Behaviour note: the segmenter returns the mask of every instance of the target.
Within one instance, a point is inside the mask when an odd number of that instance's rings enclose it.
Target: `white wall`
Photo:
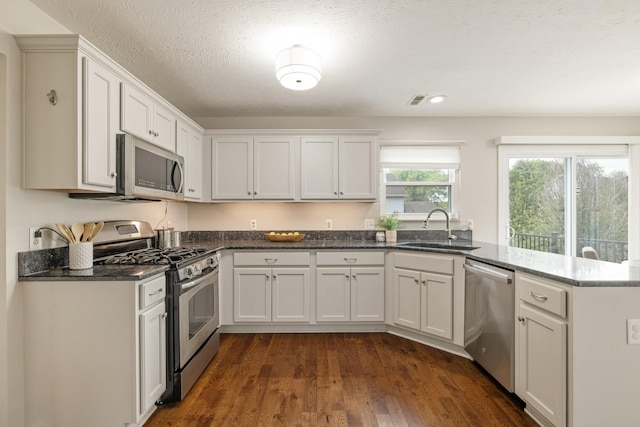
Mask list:
[[[600,135],[615,136],[640,135],[640,117],[600,118],[362,118],[336,117],[298,117],[294,118],[278,117],[228,117],[219,118],[211,117],[194,119],[206,129],[286,129],[290,128],[315,129],[333,128],[340,129],[382,129],[380,139],[411,140],[419,139],[438,140],[466,140],[461,150],[461,176],[460,213],[461,219],[474,219],[474,238],[482,241],[497,242],[497,149],[494,143],[496,137],[508,135]],[[249,229],[250,219],[257,219],[259,229],[324,229],[324,219],[331,218],[335,229],[364,228],[364,219],[379,217],[379,205],[375,203],[337,203],[289,203],[285,204],[237,203],[205,204],[189,207],[189,228],[195,230],[232,229]]]

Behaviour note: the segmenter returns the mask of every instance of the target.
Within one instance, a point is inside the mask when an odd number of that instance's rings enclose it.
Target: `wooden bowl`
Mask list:
[[[296,234],[271,234],[265,233],[264,235],[266,239],[271,241],[278,242],[294,242],[302,240],[306,235],[302,233]]]

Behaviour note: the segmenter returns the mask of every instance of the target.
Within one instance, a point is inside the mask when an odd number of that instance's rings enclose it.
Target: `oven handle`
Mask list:
[[[218,269],[215,267],[212,271],[203,276],[199,277],[198,278],[194,280],[180,285],[181,293],[181,294],[188,290],[198,286],[199,285],[206,281],[208,281],[210,276],[215,274],[216,276],[218,273]]]

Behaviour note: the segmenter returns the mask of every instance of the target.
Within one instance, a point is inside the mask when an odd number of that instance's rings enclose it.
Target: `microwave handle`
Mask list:
[[[174,164],[174,165],[171,176],[172,181],[172,185],[174,189],[176,188],[175,181],[175,171],[176,167],[179,169],[180,173],[180,186],[174,191],[177,193],[181,193],[184,185],[184,179],[185,179],[183,167],[182,166],[178,160],[176,160]]]

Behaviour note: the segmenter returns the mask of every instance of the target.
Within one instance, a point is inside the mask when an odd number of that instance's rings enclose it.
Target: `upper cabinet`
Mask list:
[[[376,154],[376,137],[369,135],[351,135],[347,136],[315,136],[301,137],[301,199],[305,200],[322,199],[343,199],[352,200],[356,199],[375,200],[377,187],[376,173],[377,169]]]
[[[211,135],[210,166],[206,172],[211,174],[211,201],[233,200],[281,200],[303,201],[326,200],[375,200],[377,193],[377,136],[380,131],[368,130],[315,130],[292,129],[288,130],[231,130],[211,131],[207,136]]]
[[[185,190],[184,195],[185,199],[189,199],[199,201],[202,199],[202,178],[203,156],[203,146],[202,133],[198,131],[179,119],[177,126],[176,145],[176,152],[185,159]]]
[[[122,83],[121,129],[126,132],[148,141],[164,148],[172,152],[176,152],[176,119],[175,115],[148,96],[128,84]]]
[[[175,152],[176,148],[176,118],[189,123],[201,135],[202,129],[179,111],[170,107],[164,100],[116,63],[78,35],[64,35],[48,36],[35,35],[14,37],[22,51],[23,119],[24,128],[23,187],[31,189],[98,192],[115,193],[117,176],[116,153],[116,134],[126,131]]]
[[[212,138],[211,161],[211,200],[293,200],[295,196],[295,139],[290,136],[239,136],[217,137]]]

